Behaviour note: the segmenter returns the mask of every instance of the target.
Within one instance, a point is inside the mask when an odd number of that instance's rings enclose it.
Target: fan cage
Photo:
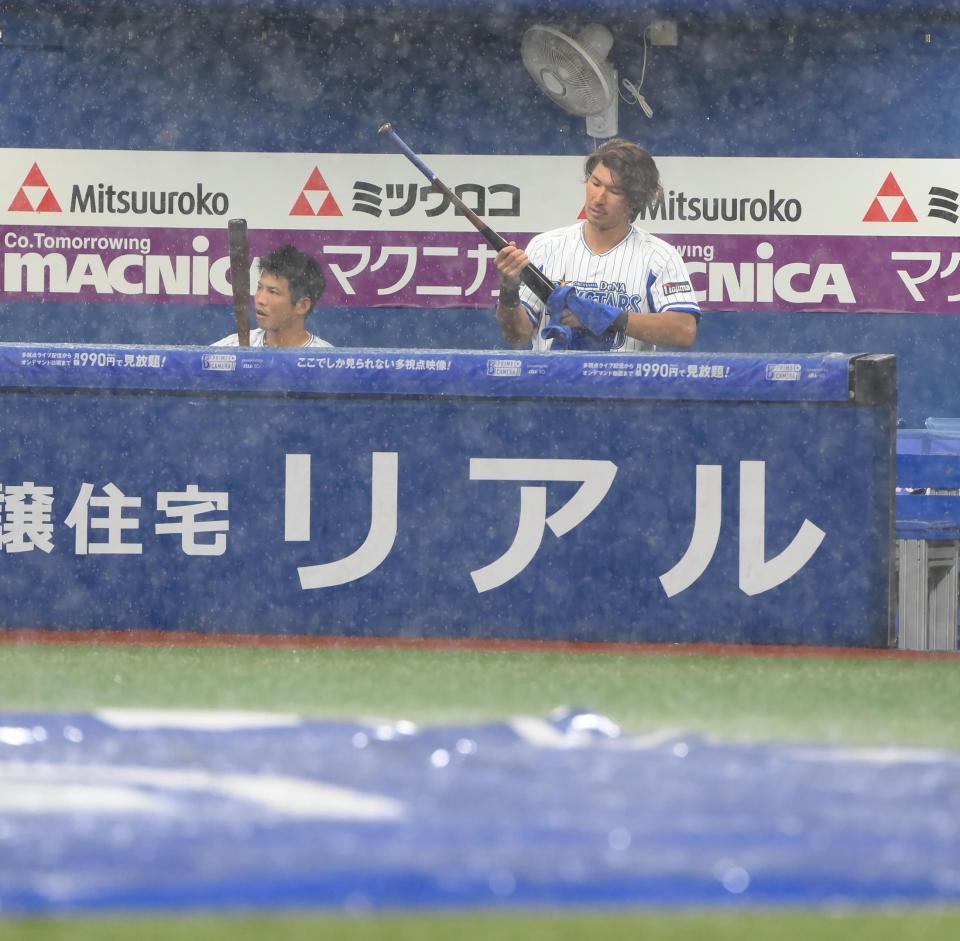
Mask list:
[[[550,27],[533,26],[524,35],[521,47],[521,58],[531,77],[549,98],[572,114],[587,117],[598,114],[607,109],[614,94],[613,69],[609,64],[592,55],[571,37]]]

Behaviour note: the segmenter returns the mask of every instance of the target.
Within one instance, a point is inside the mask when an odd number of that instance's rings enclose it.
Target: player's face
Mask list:
[[[289,283],[287,278],[263,272],[260,276],[255,297],[256,318],[258,326],[269,332],[277,331],[281,332],[297,325],[299,320],[301,326],[309,306],[309,300],[304,298],[294,304],[292,300]]]
[[[630,224],[631,209],[625,192],[616,174],[603,163],[598,163],[587,179],[585,209],[588,223],[602,231],[625,230]]]

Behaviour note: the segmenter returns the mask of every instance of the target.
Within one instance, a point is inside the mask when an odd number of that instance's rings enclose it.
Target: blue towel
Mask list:
[[[549,325],[541,329],[540,334],[543,339],[548,340],[554,340],[551,349],[556,350],[564,350],[573,348],[574,336],[574,330],[571,328],[558,323],[550,323]],[[583,331],[575,331],[579,334]]]
[[[541,338],[554,340],[551,349],[596,350],[608,350],[621,344],[627,313],[609,305],[605,305],[578,295],[572,285],[565,285],[554,290],[548,298],[547,309],[551,322],[541,330]],[[559,322],[566,307],[583,323],[584,329],[567,327]]]
[[[601,303],[578,294],[571,285],[564,285],[554,290],[548,298],[547,309],[552,321],[559,322],[565,308],[570,310],[587,330],[595,336],[599,338],[613,328],[624,329],[626,325],[627,313],[614,306]]]

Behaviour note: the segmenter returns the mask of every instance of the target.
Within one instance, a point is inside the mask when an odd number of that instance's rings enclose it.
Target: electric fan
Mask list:
[[[524,66],[544,93],[567,112],[586,118],[587,132],[595,138],[608,138],[617,135],[619,101],[616,69],[605,59],[613,43],[613,36],[607,28],[599,24],[589,24],[574,38],[551,26],[534,25],[527,29],[522,38],[521,55]]]

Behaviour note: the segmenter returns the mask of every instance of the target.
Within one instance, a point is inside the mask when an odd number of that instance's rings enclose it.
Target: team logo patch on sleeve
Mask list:
[[[685,292],[689,292],[692,290],[690,282],[685,281],[683,282],[670,282],[663,285],[662,291],[664,296],[668,296],[679,293]]]

